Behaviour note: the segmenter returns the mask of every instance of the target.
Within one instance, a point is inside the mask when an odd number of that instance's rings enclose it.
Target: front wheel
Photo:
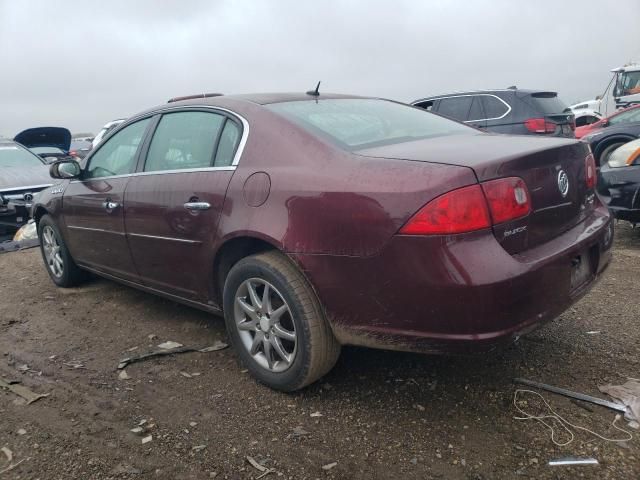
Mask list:
[[[75,286],[82,282],[86,277],[86,273],[77,266],[70,254],[57,226],[53,220],[49,215],[44,215],[40,220],[38,224],[38,235],[40,243],[40,250],[48,273],[55,284],[60,287],[70,287]]]
[[[315,294],[304,277],[288,258],[278,252],[268,252],[248,257],[238,262],[231,270],[226,278],[223,296],[226,327],[232,344],[241,361],[257,380],[276,390],[292,391],[305,387],[325,375],[335,364],[340,352],[340,346],[333,334]]]

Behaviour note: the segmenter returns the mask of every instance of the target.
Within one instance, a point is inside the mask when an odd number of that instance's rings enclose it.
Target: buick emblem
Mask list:
[[[566,197],[568,193],[569,189],[569,181],[568,176],[564,170],[560,170],[557,177],[558,187],[562,197]]]

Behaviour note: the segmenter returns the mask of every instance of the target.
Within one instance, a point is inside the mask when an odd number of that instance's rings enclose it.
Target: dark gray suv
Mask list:
[[[571,110],[560,100],[555,92],[510,88],[498,90],[488,90],[456,93],[425,98],[412,102],[413,105],[472,126],[498,133],[544,135],[574,138],[575,117]]]

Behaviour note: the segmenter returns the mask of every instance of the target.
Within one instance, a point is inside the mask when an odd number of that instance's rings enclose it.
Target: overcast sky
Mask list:
[[[443,1],[341,1],[323,0],[219,1],[117,0],[99,1],[0,0],[0,135],[12,136],[23,128],[48,125],[65,126],[74,132],[96,132],[109,120],[130,115],[175,96],[204,92],[242,93],[276,91],[306,91],[322,80],[321,91],[381,96],[406,101],[433,94],[470,89],[517,87],[556,90],[567,104],[601,94],[610,79],[610,69],[640,57],[640,0],[515,1],[511,0]]]

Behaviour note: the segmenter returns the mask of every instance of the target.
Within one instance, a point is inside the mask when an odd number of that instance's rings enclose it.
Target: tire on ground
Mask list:
[[[339,356],[341,346],[335,338],[318,299],[305,277],[287,257],[278,251],[269,251],[244,258],[234,265],[225,279],[223,295],[223,305],[227,330],[232,344],[241,362],[257,380],[272,388],[283,391],[295,391],[315,382],[331,370]],[[249,278],[260,278],[272,284],[280,293],[288,304],[298,337],[295,357],[291,365],[287,370],[277,373],[268,370],[257,363],[246,349],[239,335],[234,316],[235,295],[240,285]]]
[[[57,286],[65,288],[76,286],[86,280],[88,273],[77,266],[69,251],[58,227],[50,215],[46,214],[40,218],[38,225],[38,236],[40,243],[40,249],[44,264],[47,271],[52,280]],[[60,248],[60,252],[63,262],[63,271],[60,277],[55,276],[48,265],[44,250],[44,243],[42,237],[42,231],[47,226],[51,227],[57,239]]]

